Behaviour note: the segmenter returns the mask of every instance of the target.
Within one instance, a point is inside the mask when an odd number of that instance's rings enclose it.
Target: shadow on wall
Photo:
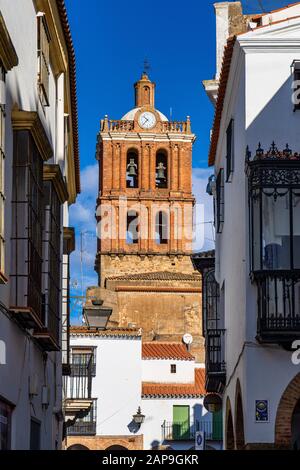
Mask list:
[[[294,111],[294,105],[292,101],[293,89],[292,87],[294,78],[293,73],[285,82],[271,98],[270,100],[253,120],[246,130],[247,134],[247,140],[246,145],[248,145],[253,157],[260,141],[265,151],[269,149],[274,140],[279,150],[283,150],[288,143],[293,151],[300,152],[300,135],[299,131],[300,117],[300,111]],[[251,103],[246,102],[246,111],[251,111]]]

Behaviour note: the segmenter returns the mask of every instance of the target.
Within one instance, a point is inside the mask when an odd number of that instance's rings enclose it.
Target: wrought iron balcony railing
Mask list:
[[[91,399],[92,395],[92,379],[95,374],[95,364],[93,358],[93,353],[89,354],[83,354],[78,356],[75,363],[71,359],[71,372],[69,376],[67,376],[64,382],[64,395],[66,399],[76,400],[81,399]]]
[[[96,435],[97,409],[97,400],[93,399],[90,407],[88,411],[83,418],[78,418],[75,423],[67,428],[67,435]]]
[[[77,421],[74,425],[69,427],[67,431],[68,436],[69,435],[95,435],[96,433],[96,421],[88,422],[81,421]]]
[[[222,421],[200,420],[196,420],[194,424],[190,424],[189,422],[175,423],[165,421],[162,425],[162,438],[164,441],[185,440],[194,440],[197,431],[204,431],[206,440],[222,440]]]
[[[285,273],[276,272],[268,273],[254,273],[254,277],[257,285],[258,295],[257,339],[261,342],[270,343],[289,344],[296,339],[300,337],[300,306],[299,302],[300,290],[300,278],[299,273],[290,271]]]
[[[206,390],[209,392],[217,392],[221,390],[226,381],[225,347],[225,329],[211,329],[206,331]]]

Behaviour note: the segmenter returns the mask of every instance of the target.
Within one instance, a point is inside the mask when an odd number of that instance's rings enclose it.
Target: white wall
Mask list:
[[[245,173],[245,149],[248,144],[253,156],[260,141],[264,150],[268,150],[273,140],[281,151],[287,144],[295,151],[300,152],[300,112],[294,112],[291,100],[292,88],[291,62],[300,56],[300,20],[291,20],[289,25],[280,24],[238,37],[233,57],[224,106],[215,170],[226,169],[226,130],[229,120],[233,117],[235,121],[234,137],[234,148],[235,155],[234,172],[231,183],[225,183],[225,220],[223,232],[216,237],[216,273],[221,286],[225,281],[225,314],[227,382],[223,404],[229,396],[234,419],[235,399],[237,378],[241,383],[246,442],[254,443],[265,442],[274,442],[274,426],[278,404],[283,391],[298,372],[298,368],[291,363],[291,354],[276,345],[261,346],[256,342],[257,314],[257,287],[249,281],[249,248],[248,201],[247,181]],[[270,414],[268,423],[255,423],[255,400],[269,400]]]
[[[54,449],[56,439],[60,446],[61,436],[61,426],[54,413],[61,408],[61,353],[49,353],[45,362],[41,351],[30,339],[30,334],[26,334],[12,321],[0,312],[0,340],[5,341],[7,352],[7,364],[0,367],[0,396],[14,405],[12,432],[12,448],[17,449],[28,449],[30,436],[30,420],[31,416],[41,421],[41,449]],[[0,0],[0,9],[19,59],[19,64],[6,74],[6,119],[5,180],[6,196],[5,219],[6,257],[6,275],[10,273],[11,202],[13,146],[13,137],[11,123],[11,114],[12,106],[16,104],[20,109],[27,111],[38,111],[40,117],[53,148],[54,156],[48,163],[58,163],[57,154],[62,155],[63,149],[62,139],[64,130],[57,120],[56,107],[56,97],[63,100],[64,86],[64,77],[60,78],[60,87],[57,95],[56,80],[50,65],[49,88],[49,94],[50,106],[43,109],[39,101],[37,81],[38,66],[37,55],[37,25],[36,12],[32,0]],[[35,373],[38,378],[37,389],[39,394],[30,400],[28,392],[28,380]],[[48,408],[42,408],[41,399],[42,385],[50,385],[50,403]],[[0,285],[0,300],[8,309],[10,282],[5,285]],[[57,147],[56,141],[60,142]]]
[[[195,378],[195,372],[194,374],[195,365],[194,361],[173,360],[153,359],[143,359],[142,364],[142,380],[146,382],[162,382],[175,383],[193,383]],[[171,373],[171,364],[176,365],[176,373]]]
[[[103,337],[76,337],[71,335],[71,346],[77,345],[86,346],[96,346],[96,376],[93,380],[92,389],[92,394],[93,398],[97,398],[97,435],[128,435],[131,433],[128,427],[141,402],[141,381],[142,377],[141,356],[141,337],[130,337],[126,338],[118,337],[111,338]]]
[[[192,441],[179,441],[175,442],[171,441],[163,441],[162,430],[162,424],[165,422],[172,423],[173,419],[173,405],[184,405],[190,407],[190,422],[191,426],[197,420],[211,421],[211,414],[207,412],[203,406],[203,399],[187,398],[174,399],[176,398],[167,398],[164,399],[160,398],[154,399],[150,398],[144,398],[142,401],[142,410],[145,415],[145,421],[141,428],[141,431],[144,436],[144,448],[147,450],[159,445],[169,445],[174,449],[190,449],[196,444]]]

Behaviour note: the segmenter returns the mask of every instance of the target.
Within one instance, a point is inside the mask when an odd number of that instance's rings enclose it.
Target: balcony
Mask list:
[[[74,424],[68,427],[67,433],[68,435],[77,436],[82,435],[91,436],[96,434],[97,409],[97,400],[93,399],[90,407],[88,413],[84,413],[84,417],[79,417]]]
[[[162,425],[162,441],[181,441],[194,440],[196,432],[201,431],[205,432],[205,440],[215,440],[219,441],[222,440],[222,424],[221,420],[213,421],[197,420],[192,426],[189,422],[177,423],[167,422],[165,421]]]
[[[206,383],[205,385],[207,392],[221,392],[226,382],[226,366],[224,357],[225,351],[225,329],[211,329],[206,331]]]
[[[299,303],[300,287],[300,278],[294,270],[294,273],[274,273],[271,275],[267,273],[254,274],[255,279],[258,291],[258,308],[257,331],[257,340],[262,343],[274,343],[288,346],[295,340],[300,338],[300,307]]]
[[[43,321],[46,323],[46,327],[40,329],[35,331],[33,335],[40,345],[44,351],[60,351],[59,338],[59,329],[60,321],[59,317],[48,309],[48,313],[46,317]]]
[[[83,421],[86,417],[93,416],[95,415],[93,408],[95,400],[92,399],[92,378],[95,373],[94,355],[93,353],[73,354],[71,365],[71,374],[64,377],[63,389],[64,401],[64,409],[66,417],[66,427],[73,427],[77,424],[76,421],[80,420],[78,424],[82,422],[90,424],[96,420],[88,418],[87,420]]]
[[[75,425],[69,427],[68,430],[67,434],[70,436],[83,435],[95,435],[96,433],[96,422],[83,422],[77,421]]]
[[[160,132],[164,133],[168,132],[172,133],[191,134],[191,123],[188,117],[187,121],[161,121],[157,122],[156,127],[158,127]],[[101,132],[124,132],[133,131],[135,128],[135,122],[128,120],[111,120],[106,117],[101,122]],[[136,130],[140,130],[139,126]]]
[[[300,156],[287,146],[280,152],[273,141],[269,150],[265,152],[259,144],[253,159],[248,148],[246,156],[246,173],[248,177],[250,228],[250,262],[251,266],[250,277],[257,287],[257,340],[262,343],[276,343],[289,348],[292,341],[300,337],[300,307],[299,303],[300,287],[300,230],[299,226],[300,210]]]

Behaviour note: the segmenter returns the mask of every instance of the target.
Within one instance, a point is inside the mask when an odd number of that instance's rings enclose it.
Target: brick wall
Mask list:
[[[105,450],[109,447],[115,445],[121,446],[129,450],[143,450],[143,435],[138,435],[136,436],[69,436],[65,439],[64,443],[64,447],[66,450],[70,447],[74,445],[78,444],[82,445],[86,447],[90,450]]]

